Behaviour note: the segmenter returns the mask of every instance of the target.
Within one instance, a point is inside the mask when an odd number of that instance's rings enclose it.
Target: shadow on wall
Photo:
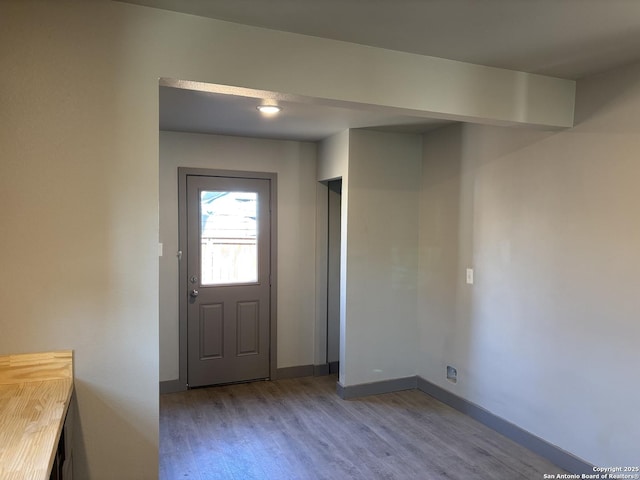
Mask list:
[[[104,478],[105,472],[96,471],[96,464],[107,462],[118,466],[116,470],[120,472],[119,478],[123,480],[144,479],[151,479],[157,474],[156,470],[145,470],[139,459],[141,452],[146,452],[146,458],[152,458],[158,454],[158,445],[156,441],[158,429],[157,420],[154,425],[141,424],[139,420],[146,417],[140,412],[132,411],[131,400],[124,395],[120,399],[109,397],[109,392],[101,389],[97,385],[75,379],[75,393],[73,399],[75,412],[73,436],[73,467],[75,472],[84,472],[85,478]],[[100,462],[95,462],[92,458],[92,452],[99,452],[102,458]],[[89,440],[83,432],[98,432],[90,437],[91,447],[87,448]],[[93,420],[109,418],[108,423]],[[82,414],[85,410],[89,410],[91,415]],[[109,398],[113,403],[106,403]],[[124,437],[121,432],[128,432]],[[132,413],[125,417],[126,412]]]
[[[640,62],[635,65],[624,67],[577,81],[575,117],[574,124],[579,132],[621,133],[621,132],[638,134],[638,119],[637,104],[633,101],[638,98],[640,87]],[[621,115],[628,118],[629,122],[621,122]],[[609,123],[615,117],[615,128],[611,127]],[[605,82],[606,87],[602,88]]]

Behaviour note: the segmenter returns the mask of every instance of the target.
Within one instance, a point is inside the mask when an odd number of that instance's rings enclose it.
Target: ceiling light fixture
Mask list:
[[[267,115],[273,115],[277,114],[281,112],[282,108],[276,105],[261,105],[257,106],[257,108],[262,114]]]

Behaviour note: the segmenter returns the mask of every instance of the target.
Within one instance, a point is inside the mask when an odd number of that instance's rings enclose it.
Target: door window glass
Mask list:
[[[201,274],[201,285],[210,285],[256,283],[258,279],[257,234],[257,192],[227,192],[202,190],[200,196],[201,240],[200,244]]]

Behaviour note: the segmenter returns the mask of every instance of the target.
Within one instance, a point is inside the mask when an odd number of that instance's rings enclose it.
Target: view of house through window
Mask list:
[[[257,236],[257,192],[236,192],[200,191],[201,238],[201,285],[210,285],[253,283],[258,281]]]

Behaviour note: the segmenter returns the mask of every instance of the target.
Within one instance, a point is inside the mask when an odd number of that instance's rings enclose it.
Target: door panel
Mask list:
[[[187,291],[188,383],[190,387],[198,386],[269,378],[270,314],[270,180],[264,179],[187,175],[187,252]]]
[[[255,355],[259,354],[259,303],[254,301],[252,302],[239,302],[237,306],[237,355]]]
[[[224,327],[223,304],[218,302],[218,304],[204,305],[200,306],[200,350],[199,354],[200,360],[211,358],[222,358],[224,355],[223,347]]]

